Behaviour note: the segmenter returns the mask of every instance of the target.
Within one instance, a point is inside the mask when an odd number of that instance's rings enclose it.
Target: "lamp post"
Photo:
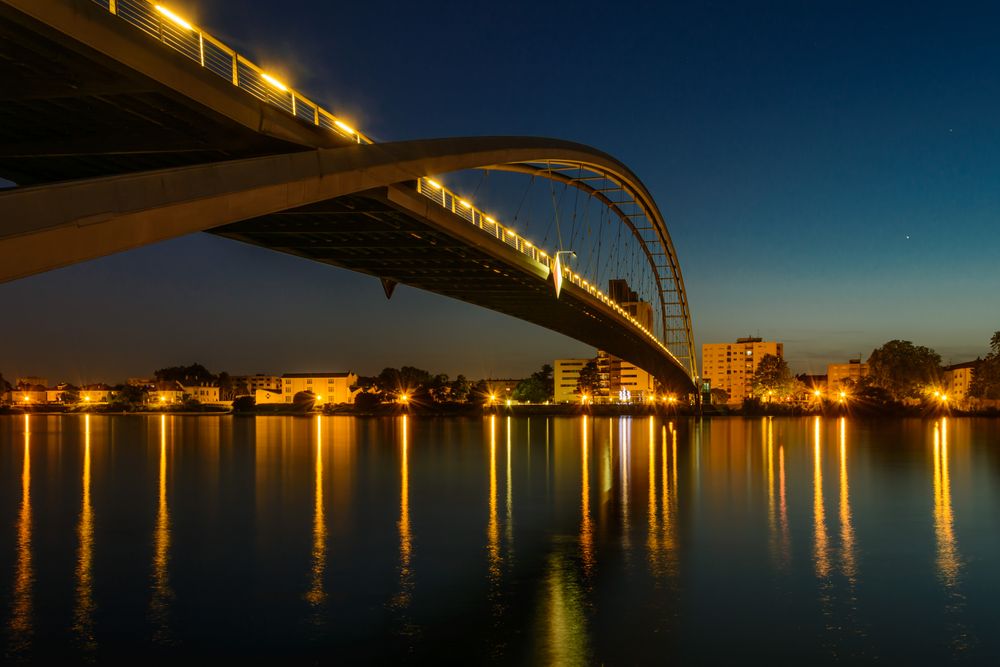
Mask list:
[[[561,255],[569,255],[576,259],[576,252],[563,250],[554,253],[554,263],[553,276],[556,298],[558,299],[560,295],[562,284],[562,265],[560,259]]]

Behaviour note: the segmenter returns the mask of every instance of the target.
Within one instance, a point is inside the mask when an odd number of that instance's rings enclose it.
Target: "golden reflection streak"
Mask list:
[[[769,418],[766,418],[766,462],[767,468],[766,475],[767,479],[768,507],[768,518],[769,540],[773,558],[777,558],[777,530],[776,507],[774,488],[775,481],[774,474],[773,421]]]
[[[778,454],[779,476],[779,501],[781,533],[781,549],[784,563],[787,563],[789,556],[789,538],[786,493],[785,458],[783,445],[779,445]]]
[[[572,564],[565,556],[559,553],[551,553],[548,558],[545,580],[546,587],[545,624],[546,630],[542,648],[543,654],[541,663],[553,665],[583,665],[588,663],[589,650],[584,595],[574,576]]]
[[[80,518],[77,531],[79,543],[76,572],[76,599],[73,628],[86,649],[92,649],[97,646],[93,632],[93,613],[94,609],[92,577],[93,525],[93,515],[91,501],[91,417],[88,413],[84,418],[84,454],[82,478],[82,497]]]
[[[593,528],[590,513],[589,450],[589,423],[588,416],[584,414],[582,424],[582,442],[581,455],[582,459],[581,504],[581,520],[580,541],[585,576],[589,576],[594,565]]]
[[[828,554],[828,539],[826,530],[823,494],[822,464],[821,457],[820,418],[815,416],[814,425],[814,541],[815,546],[814,557],[817,577],[824,578],[829,575],[830,568]]]
[[[843,573],[853,585],[856,577],[856,566],[854,550],[854,533],[852,523],[852,515],[849,496],[849,485],[847,463],[846,418],[842,416],[839,421],[840,477],[840,500],[839,511],[841,527],[841,542]]]
[[[513,544],[512,523],[512,486],[511,463],[511,418],[509,415],[506,420],[506,511],[505,534],[508,557],[511,553]]]
[[[941,579],[947,587],[951,588],[957,584],[960,571],[960,562],[953,527],[954,521],[951,504],[947,430],[947,417],[934,424],[934,519],[937,544],[937,565]]]
[[[400,543],[400,593],[396,599],[396,607],[406,606],[410,601],[412,585],[411,559],[412,555],[412,538],[410,522],[409,491],[408,436],[408,416],[403,414],[402,419],[401,439],[400,488],[400,518],[398,523]]]
[[[10,625],[13,647],[19,652],[28,648],[33,630],[32,623],[32,612],[33,608],[32,589],[34,578],[32,558],[32,512],[30,494],[31,477],[30,460],[30,428],[29,415],[24,414],[24,448],[22,474],[22,502],[17,523],[17,561],[13,594],[13,601]]]
[[[658,570],[659,543],[658,536],[657,503],[656,468],[655,439],[653,418],[651,415],[648,419],[648,503],[647,511],[648,521],[648,556],[651,570],[656,574]],[[666,484],[666,478],[662,482]]]
[[[488,543],[488,552],[489,570],[491,578],[497,579],[500,574],[499,532],[497,512],[497,484],[496,461],[496,415],[490,415],[490,484],[489,507],[489,518],[487,531]]]
[[[311,582],[310,590],[306,594],[307,601],[314,607],[320,606],[326,597],[323,585],[326,560],[326,539],[327,535],[324,508],[323,482],[324,478],[322,416],[316,415],[316,441],[315,464],[313,536],[312,555]]]
[[[621,480],[622,531],[622,545],[627,557],[630,547],[630,535],[631,529],[629,513],[629,480],[631,457],[631,418],[619,417],[619,433],[620,439],[619,446],[621,450],[619,461]]]
[[[154,641],[165,641],[168,636],[167,613],[172,592],[169,586],[169,552],[171,539],[169,510],[167,500],[167,430],[166,415],[160,415],[160,449],[158,489],[159,493],[156,521],[154,533],[153,576],[153,594],[150,605],[151,613],[159,627],[154,634]]]

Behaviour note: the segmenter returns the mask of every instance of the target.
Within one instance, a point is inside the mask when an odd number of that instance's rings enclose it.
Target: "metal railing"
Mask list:
[[[99,6],[202,66],[206,69],[259,99],[311,124],[330,130],[359,143],[371,144],[371,140],[302,94],[286,85],[243,56],[164,6],[145,0],[92,0]]]
[[[234,50],[163,6],[148,0],[91,0],[104,9],[197,63],[214,74],[229,81],[235,86],[299,119],[335,132],[358,143],[371,144],[371,140],[305,96],[290,88]],[[562,266],[550,255],[531,242],[484,213],[467,200],[458,196],[433,179],[424,177],[417,179],[417,191],[523,255],[548,267],[551,273],[559,265],[564,280],[575,285],[616,312],[624,322],[643,332],[648,339],[680,364],[673,352],[648,329],[605,293],[566,266]]]
[[[572,283],[612,309],[627,323],[643,332],[647,338],[676,361],[680,362],[669,348],[655,336],[654,332],[643,325],[625,309],[601,290],[567,267],[557,264],[554,257],[517,233],[484,213],[469,201],[457,195],[432,178],[417,178],[416,191],[439,205],[469,222],[474,226],[531,259],[548,267],[550,274],[558,265],[563,274],[563,280]]]

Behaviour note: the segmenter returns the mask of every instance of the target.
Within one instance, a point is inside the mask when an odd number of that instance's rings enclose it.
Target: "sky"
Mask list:
[[[666,219],[683,270],[697,345],[751,335],[782,341],[793,372],[825,372],[825,364],[859,356],[898,337],[937,349],[945,363],[966,361],[984,353],[991,333],[1000,328],[1000,72],[999,7],[993,3],[750,2],[632,3],[560,2],[300,2],[180,0],[169,5],[379,141],[470,135],[538,135],[573,140],[604,150],[630,166],[652,192]],[[0,370],[8,379],[29,373],[77,383],[147,375],[155,368],[194,361],[232,373],[350,370],[364,374],[403,364],[472,377],[522,377],[557,357],[593,355],[593,350],[559,334],[466,304],[401,286],[389,302],[374,278],[201,234],[0,285],[5,321],[0,330]]]

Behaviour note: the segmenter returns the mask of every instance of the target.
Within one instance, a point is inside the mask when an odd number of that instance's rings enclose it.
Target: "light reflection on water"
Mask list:
[[[992,594],[1000,584],[994,563],[1000,548],[993,526],[1000,469],[1000,427],[996,421],[955,419],[860,422],[848,418],[669,420],[657,418],[521,418],[504,415],[479,419],[240,418],[155,416],[0,416],[0,527],[0,572],[10,573],[0,591],[6,615],[5,657],[120,657],[142,651],[164,654],[339,656],[345,660],[446,659],[465,654],[501,661],[577,664],[663,660],[723,662],[740,659],[749,649],[777,660],[821,663],[849,659],[896,661],[980,660],[1000,649],[992,629],[1000,619]],[[782,637],[762,649],[758,637]]]

